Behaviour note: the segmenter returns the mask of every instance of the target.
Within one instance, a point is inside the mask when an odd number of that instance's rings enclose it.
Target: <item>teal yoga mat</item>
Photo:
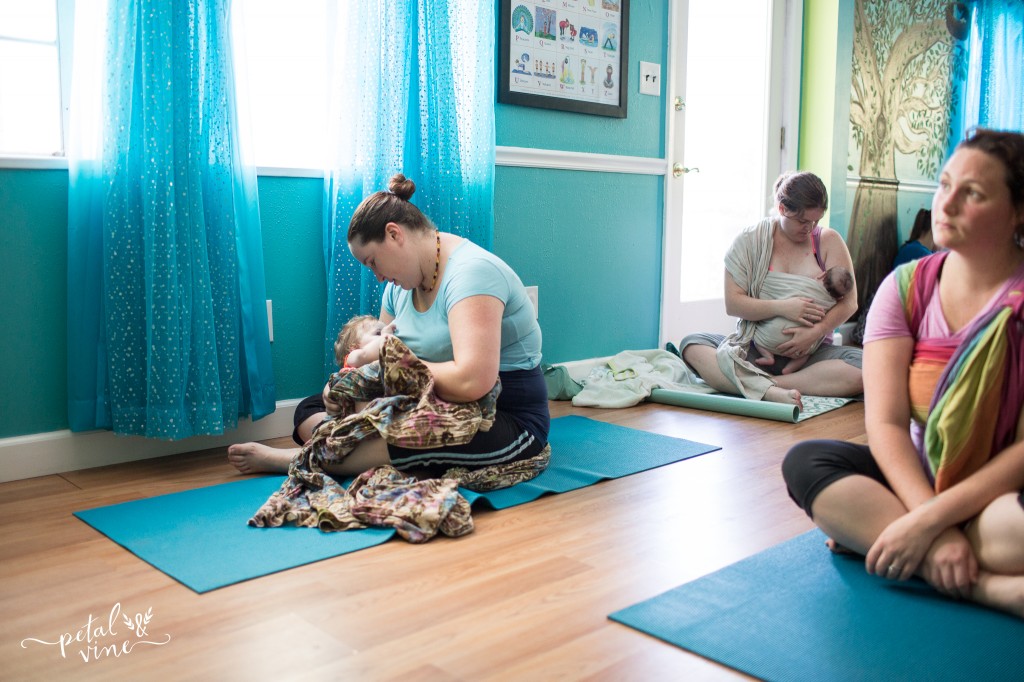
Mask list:
[[[771,402],[753,400],[717,393],[703,393],[688,391],[664,389],[653,389],[648,401],[669,405],[786,422],[796,423],[838,408],[852,401],[852,398],[837,398],[814,396],[803,396],[804,409],[800,410],[797,406]]]
[[[284,480],[283,475],[242,479],[234,482],[77,512],[75,516],[179,582],[200,593],[264,575],[381,544],[394,536],[394,530],[373,528],[329,533],[307,528],[251,528],[246,522]],[[485,494],[462,490],[469,502],[502,509],[529,502],[547,493],[560,493],[588,486],[600,480],[624,476],[717,450],[715,446],[655,434],[575,416],[552,419],[549,441],[553,449],[550,467],[533,481]]]
[[[611,619],[758,678],[770,680],[1021,680],[1020,650],[1024,642],[1024,620],[967,603],[946,599],[919,580],[896,584],[867,574],[861,557],[832,555],[824,546],[825,536],[816,529],[702,578],[610,615]]]

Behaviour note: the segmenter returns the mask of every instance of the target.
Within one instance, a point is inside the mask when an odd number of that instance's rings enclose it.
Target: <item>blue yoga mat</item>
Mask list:
[[[817,529],[702,578],[610,615],[611,619],[748,674],[768,680],[1021,680],[1020,650],[1024,643],[1024,621],[1009,615],[943,597],[919,580],[896,584],[867,574],[861,557],[832,555],[824,546],[825,536]]]
[[[283,482],[283,475],[242,479],[234,482],[77,512],[75,516],[163,572],[199,593],[380,544],[394,536],[394,530],[377,528],[327,533],[308,528],[252,528],[245,523]],[[529,502],[547,493],[561,493],[591,485],[599,480],[619,477],[714,451],[718,447],[641,431],[575,416],[553,419],[549,439],[553,452],[550,467],[533,481],[485,494],[461,491],[470,502],[502,509]]]

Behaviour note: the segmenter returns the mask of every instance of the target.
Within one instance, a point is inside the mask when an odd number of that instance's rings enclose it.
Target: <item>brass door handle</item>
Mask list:
[[[692,172],[699,172],[699,168],[691,168],[685,167],[680,163],[675,163],[672,167],[673,177],[679,177],[684,174]]]

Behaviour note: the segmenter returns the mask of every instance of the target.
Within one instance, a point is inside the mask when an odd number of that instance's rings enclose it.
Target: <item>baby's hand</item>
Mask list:
[[[357,368],[375,361],[379,359],[380,351],[383,345],[385,338],[384,336],[375,336],[363,346],[350,352],[347,358],[346,362],[349,367]]]

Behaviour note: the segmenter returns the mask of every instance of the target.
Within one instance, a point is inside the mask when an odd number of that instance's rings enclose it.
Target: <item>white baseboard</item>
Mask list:
[[[65,430],[0,439],[0,482],[17,480],[121,463],[226,446],[233,443],[290,436],[293,429],[293,412],[300,399],[277,401],[275,412],[256,422],[246,419],[240,420],[237,428],[221,436],[201,436],[175,441],[166,441],[133,436],[119,436],[107,431],[96,431],[77,433]]]
[[[290,436],[293,429],[293,412],[300,399],[277,401],[275,412],[256,422],[246,419],[240,420],[238,428],[222,436],[202,436],[176,441],[166,441],[133,436],[119,436],[107,431],[96,431],[77,433],[65,430],[0,439],[0,483],[158,457],[226,446],[235,443]],[[594,367],[607,362],[612,356],[560,363],[576,382],[586,378]]]

